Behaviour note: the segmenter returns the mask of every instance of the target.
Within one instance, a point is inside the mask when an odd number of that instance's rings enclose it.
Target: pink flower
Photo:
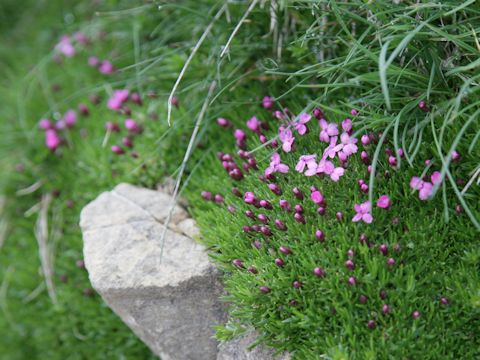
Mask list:
[[[348,118],[346,118],[341,124],[342,128],[347,134],[351,134],[353,126],[352,125],[352,120]]]
[[[48,119],[41,119],[38,124],[39,128],[45,130],[49,130],[54,128],[54,126],[50,120]]]
[[[282,111],[281,111],[278,110],[273,112],[273,117],[277,119],[278,120],[282,120],[286,117],[285,116]]]
[[[368,224],[372,223],[373,219],[372,215],[370,214],[371,208],[371,203],[368,201],[361,204],[356,204],[354,205],[354,209],[356,212],[355,216],[352,219],[353,222],[357,222],[361,220]]]
[[[319,122],[320,128],[322,129],[319,137],[320,141],[329,143],[328,142],[330,141],[330,137],[335,136],[337,136],[339,133],[338,129],[338,125],[334,123],[329,123],[324,119],[320,119]]]
[[[115,110],[119,110],[128,99],[129,94],[129,90],[125,89],[121,90],[117,90],[113,91],[113,95],[108,99],[107,103],[107,107],[110,109]]]
[[[423,184],[423,180],[420,178],[415,176],[411,178],[410,182],[410,186],[411,188],[419,191]]]
[[[246,140],[246,135],[244,131],[240,129],[236,129],[234,132],[234,136],[237,141],[242,142]]]
[[[69,110],[64,114],[63,119],[65,126],[69,128],[74,126],[77,120],[77,116],[75,111],[73,110]]]
[[[381,195],[378,200],[377,202],[377,206],[384,209],[388,209],[391,205],[391,201],[388,195]]]
[[[115,69],[112,63],[108,60],[105,60],[101,62],[99,67],[98,69],[100,73],[105,74],[110,74],[114,73]]]
[[[265,175],[267,176],[272,174],[276,172],[284,173],[288,173],[289,169],[288,165],[284,164],[281,163],[280,155],[278,153],[274,153],[271,158],[271,161],[269,166],[265,171]]]
[[[307,167],[309,163],[315,163],[315,169],[316,167],[316,163],[315,161],[316,155],[301,155],[299,161],[295,168],[296,171],[302,173],[305,169],[306,165]]]
[[[45,133],[45,143],[48,148],[53,151],[54,150],[61,144],[61,140],[56,131],[51,129],[47,129]]]
[[[419,190],[419,198],[422,200],[426,200],[432,195],[433,185],[429,182],[423,182],[422,186]]]
[[[253,192],[245,192],[244,197],[244,202],[248,204],[254,204],[256,199],[255,200],[255,196]]]
[[[339,178],[344,175],[344,173],[345,169],[342,167],[337,167],[329,174],[332,181],[337,182],[338,182]]]
[[[262,100],[262,106],[266,109],[271,109],[273,106],[273,98],[269,96],[265,96]]]
[[[292,151],[292,146],[294,142],[295,138],[293,136],[292,131],[288,128],[284,128],[283,126],[279,128],[279,138],[282,143],[283,143],[282,147],[283,151],[288,152]]]
[[[96,67],[98,66],[100,62],[98,58],[94,56],[90,56],[88,59],[88,65],[92,67]]]
[[[348,133],[342,133],[340,137],[341,142],[343,146],[340,152],[344,154],[347,157],[357,152],[358,148],[356,144],[358,141],[358,139],[350,136],[349,135]]]
[[[248,120],[246,124],[248,128],[254,132],[259,132],[261,128],[261,124],[259,120],[254,116]]]
[[[61,53],[67,57],[73,57],[75,54],[75,49],[71,43],[70,37],[66,36],[62,36],[60,40],[55,47],[55,50]]]
[[[139,126],[135,121],[136,120],[130,119],[126,119],[124,123],[126,129],[131,132],[138,132],[140,131],[140,127]]]
[[[437,171],[434,171],[431,176],[431,183],[432,181],[433,185],[440,184],[442,180],[441,175],[441,173]]]
[[[299,135],[303,135],[308,131],[308,127],[305,124],[309,122],[311,119],[311,115],[306,113],[301,113],[303,114],[300,114],[297,120],[294,124],[295,128],[299,134]]]
[[[321,192],[317,190],[318,191],[313,191],[311,194],[311,199],[315,204],[319,204],[319,205],[324,203],[324,197]]]

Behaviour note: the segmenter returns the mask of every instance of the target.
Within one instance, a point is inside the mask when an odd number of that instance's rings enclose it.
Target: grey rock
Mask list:
[[[255,333],[221,345],[214,338],[214,326],[225,323],[227,317],[224,304],[220,300],[223,290],[221,276],[209,259],[204,246],[191,239],[199,236],[199,231],[193,219],[188,218],[186,210],[176,205],[167,230],[162,252],[161,237],[173,198],[164,192],[141,188],[126,184],[120,184],[113,190],[100,195],[82,210],[80,224],[83,234],[85,263],[92,285],[112,310],[163,360],[251,360],[273,360],[272,351],[257,347],[250,351],[246,348],[257,338]],[[283,360],[288,357],[276,357]]]
[[[85,263],[92,285],[105,301],[122,319],[162,360],[191,359],[216,359],[218,343],[213,339],[215,325],[224,322],[226,317],[224,307],[219,299],[223,290],[218,272],[210,262],[203,246],[175,231],[167,230],[162,257],[160,240],[172,198],[159,192],[122,184],[112,191],[104,193],[82,210],[80,223],[83,231]],[[186,217],[186,212],[178,207],[172,220],[172,226]]]

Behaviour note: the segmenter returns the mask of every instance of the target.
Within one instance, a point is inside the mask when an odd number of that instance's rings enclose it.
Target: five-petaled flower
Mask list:
[[[274,153],[271,158],[271,161],[269,166],[265,171],[265,175],[270,175],[276,172],[284,173],[288,173],[289,169],[288,165],[281,163],[280,155],[278,153]]]
[[[354,209],[356,213],[354,217],[352,219],[353,222],[357,222],[361,220],[368,224],[372,223],[373,219],[372,215],[370,214],[371,208],[371,203],[368,201],[361,204],[356,204],[354,205]]]

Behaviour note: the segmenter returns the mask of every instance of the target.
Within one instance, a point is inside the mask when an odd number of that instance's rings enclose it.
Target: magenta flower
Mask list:
[[[381,195],[378,200],[377,202],[377,206],[384,209],[388,209],[391,205],[391,201],[388,195]]]
[[[311,199],[314,203],[319,205],[323,205],[325,201],[323,194],[320,191],[316,190],[318,191],[313,191],[311,194]]]
[[[124,123],[126,129],[131,132],[138,132],[140,131],[140,127],[139,126],[136,122],[135,120],[131,119],[126,119]]]
[[[343,177],[345,169],[341,167],[335,167],[335,165],[330,161],[322,159],[318,165],[317,169],[316,170],[316,174],[321,174],[323,173],[329,175],[331,179],[335,182],[337,182],[342,175]],[[310,168],[305,174],[305,175],[309,176],[310,172]]]
[[[64,114],[63,119],[65,126],[69,128],[74,126],[77,120],[77,116],[75,111],[73,110],[69,110]]]
[[[373,219],[372,215],[370,214],[371,208],[371,203],[368,201],[361,204],[356,204],[354,205],[354,209],[356,212],[355,216],[352,219],[353,222],[357,222],[361,220],[368,224],[372,223]]]
[[[246,139],[246,135],[244,131],[240,129],[236,129],[234,132],[234,136],[236,140],[240,142],[244,142]]]
[[[309,163],[315,164],[315,169],[317,165],[315,161],[316,155],[302,155],[301,157],[300,155],[299,161],[296,166],[295,169],[297,172],[303,173],[303,170],[304,172],[306,165],[307,167]]]
[[[347,134],[351,134],[353,128],[352,121],[350,118],[346,118],[341,124],[342,128]]]
[[[306,113],[303,113],[299,115],[297,120],[294,124],[295,128],[299,134],[299,135],[303,135],[308,132],[308,128],[305,124],[309,122],[311,119],[311,115]]]
[[[47,129],[45,133],[45,143],[47,147],[48,148],[53,151],[56,150],[61,143],[61,140],[56,131],[52,129]]]
[[[244,202],[248,204],[254,204],[256,200],[255,196],[253,192],[245,192],[244,197]]]
[[[108,99],[107,103],[107,107],[110,109],[115,110],[119,110],[128,99],[129,94],[129,90],[125,89],[121,89],[123,90],[117,90],[113,91],[113,95]]]
[[[218,118],[217,120],[217,124],[222,127],[229,127],[231,126],[231,122],[228,120],[224,118]]]
[[[49,130],[54,128],[54,126],[50,120],[48,119],[41,119],[38,124],[39,128],[45,130]]]
[[[92,67],[96,67],[98,66],[100,62],[98,58],[94,56],[90,56],[88,59],[88,65]]]
[[[262,100],[262,106],[266,109],[271,109],[273,106],[273,98],[269,96],[265,96]]]
[[[356,109],[352,109],[351,111],[351,115],[353,116],[357,116],[359,113],[360,112]]]
[[[267,176],[272,174],[276,172],[284,173],[288,173],[289,169],[288,165],[284,164],[281,163],[280,155],[278,153],[274,153],[271,158],[271,161],[269,166],[265,171],[265,175]]]
[[[334,123],[329,123],[324,119],[323,118],[319,120],[319,125],[322,130],[321,130],[319,138],[321,142],[327,142],[327,144],[330,140],[330,137],[335,136],[337,136],[339,133],[338,129],[338,125]]]
[[[295,139],[292,132],[289,128],[284,128],[283,126],[279,128],[279,135],[278,133],[279,138],[282,143],[282,148],[284,152],[290,152]]]
[[[260,132],[261,128],[261,122],[254,116],[248,120],[246,124],[249,129],[256,133]]]
[[[67,57],[72,57],[75,55],[76,51],[73,45],[72,45],[70,37],[65,35],[61,37],[60,41],[56,44],[55,49],[58,52],[66,56]]]
[[[98,69],[100,73],[105,74],[110,74],[114,73],[115,69],[112,63],[108,60],[105,60],[101,62]]]

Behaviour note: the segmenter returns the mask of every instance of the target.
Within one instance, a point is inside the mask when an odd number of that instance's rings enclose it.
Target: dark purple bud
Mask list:
[[[211,201],[213,200],[213,194],[210,192],[206,191],[202,191],[201,194],[201,195],[204,200]]]
[[[360,187],[364,184],[366,184],[364,180],[363,179],[359,179],[358,182],[359,187]]]
[[[364,183],[364,185],[363,183],[360,187],[360,189],[363,193],[367,193],[369,189],[369,186],[368,185]]]
[[[116,154],[119,155],[123,154],[126,152],[121,147],[117,145],[113,145],[111,148],[111,151]]]
[[[281,199],[279,202],[280,207],[285,210],[290,211],[291,211],[291,208],[289,202],[287,200]]]
[[[313,115],[319,120],[323,118],[325,118],[323,111],[319,108],[315,108],[313,111]]]
[[[394,156],[389,156],[388,160],[389,164],[393,167],[397,166],[397,158]]]
[[[415,310],[412,314],[412,317],[414,320],[418,319],[421,315],[421,313],[420,312],[416,310],[416,312]]]
[[[401,248],[399,244],[397,242],[393,247],[393,251],[398,253],[399,251],[400,253]]]
[[[384,176],[386,179],[390,178],[390,173],[387,169],[386,171],[385,169]]]
[[[289,305],[291,306],[295,306],[298,305],[298,301],[294,299],[293,299],[289,301]]]
[[[280,246],[279,251],[284,254],[287,255],[288,255],[292,253],[291,249],[285,246]]]
[[[217,120],[217,124],[222,127],[227,128],[232,126],[231,122],[228,120],[224,118],[218,118]]]
[[[231,190],[234,195],[238,197],[242,198],[242,193],[237,189],[239,188],[233,187],[235,188],[231,188],[233,189]]]
[[[287,229],[287,227],[284,222],[278,219],[275,220],[275,225],[279,230],[286,231]]]
[[[255,248],[260,249],[262,248],[262,244],[260,240],[259,239],[255,239],[253,243],[252,244]]]
[[[353,258],[355,254],[353,250],[351,249],[350,248],[347,252],[347,257],[351,259]]]
[[[368,328],[370,329],[374,329],[376,327],[376,323],[375,320],[369,320],[367,324]]]
[[[459,153],[455,150],[452,153],[452,161],[457,162],[459,161],[461,157]]]
[[[269,174],[265,176],[266,179],[271,182],[275,182],[276,180],[276,176],[275,178],[274,174]]]
[[[229,212],[233,214],[234,213],[236,212],[236,208],[232,205],[229,205],[227,208]]]
[[[300,223],[304,224],[306,223],[305,218],[301,213],[296,212],[294,215],[295,222],[296,221]]]
[[[85,288],[83,291],[83,295],[86,297],[90,297],[94,296],[94,290],[91,288]]]
[[[276,258],[274,262],[275,262],[275,265],[279,267],[283,267],[284,265],[284,261],[280,258]]]
[[[247,174],[250,169],[250,167],[247,163],[243,163],[242,166],[243,169]]]
[[[299,289],[302,285],[303,284],[299,281],[294,281],[292,285],[295,289]]]
[[[301,190],[297,187],[296,187],[292,189],[294,196],[299,200],[303,200],[304,198],[304,196]]]
[[[341,212],[337,212],[336,215],[337,220],[342,221],[343,219],[343,213]]]
[[[278,141],[275,139],[271,141],[270,146],[275,149],[276,148],[278,147]]]
[[[387,148],[386,147],[385,152],[387,156],[391,156],[393,155],[393,151],[389,148]]]
[[[347,282],[349,282],[347,283],[351,286],[355,286],[357,283],[357,282],[356,278],[352,276],[353,277],[349,277]]]
[[[455,211],[457,215],[458,213],[458,215],[462,213],[463,211],[463,207],[459,204],[458,203],[455,207]]]
[[[318,267],[315,267],[313,271],[313,274],[318,277],[323,277],[325,276],[325,272],[322,268]]]
[[[384,314],[386,315],[390,313],[390,306],[386,304],[384,304],[382,308],[383,315]]]
[[[85,116],[88,116],[89,114],[89,110],[87,106],[86,105],[86,104],[81,103],[78,105],[78,109],[81,114]]]
[[[270,288],[266,286],[260,286],[259,288],[260,292],[263,292],[261,293],[266,294],[270,292]]]
[[[269,220],[267,216],[264,214],[260,214],[259,213],[258,218],[263,224],[267,224]]]
[[[131,114],[131,109],[127,106],[123,106],[121,110],[124,115],[130,116]]]
[[[124,137],[122,140],[123,145],[124,145],[129,148],[132,148],[133,146],[133,142],[131,138],[129,137]]]
[[[76,261],[75,264],[77,268],[81,269],[85,269],[85,264],[84,260],[79,259],[79,260]]]
[[[253,219],[255,219],[255,214],[252,212],[254,211],[249,210],[245,211],[245,213],[246,217]]]
[[[315,186],[311,186],[310,189],[311,194],[312,192],[319,191]]]
[[[349,259],[350,260],[346,260],[345,263],[345,267],[350,270],[354,270],[355,266],[353,261]]]
[[[242,228],[245,233],[251,232],[252,230],[253,229],[249,226],[245,225],[246,226],[242,226],[244,227]]]
[[[381,289],[379,293],[380,298],[383,300],[385,300],[387,297],[387,293],[385,289]]]
[[[325,236],[324,232],[323,232],[320,230],[316,230],[315,235],[316,239],[321,242],[324,242],[325,240]]]
[[[424,101],[420,101],[418,105],[419,108],[424,112],[429,112],[429,109],[427,103]]]
[[[232,265],[236,266],[234,267],[243,268],[244,266],[242,260],[238,259],[234,259],[232,262]]]
[[[261,232],[261,226],[257,224],[255,224],[251,226],[252,230],[252,231],[257,232]]]
[[[294,207],[295,212],[302,214],[304,211],[304,209],[302,205],[298,204],[297,203]]]
[[[445,306],[449,305],[449,301],[446,297],[442,297],[440,300],[440,303]]]
[[[361,154],[361,158],[362,162],[366,165],[369,165],[370,163],[370,161],[368,153],[366,151],[362,151]]]
[[[366,296],[362,294],[362,295],[359,296],[359,301],[361,304],[365,304],[368,300],[367,296]]]
[[[259,205],[261,206],[259,207],[265,208],[270,210],[274,208],[273,207],[269,201],[265,200],[260,200]]]
[[[395,264],[395,259],[391,258],[388,258],[387,261],[387,266],[390,268],[394,266]]]
[[[282,192],[279,186],[276,184],[270,183],[272,184],[268,184],[269,189],[275,194],[277,195],[281,195],[282,193]]]
[[[322,216],[325,215],[326,211],[326,208],[322,206],[321,205],[318,209],[317,207],[317,213]]]
[[[383,255],[387,255],[388,251],[388,246],[386,244],[382,244],[379,246],[379,250]]]
[[[130,98],[132,102],[138,105],[142,105],[142,100],[140,94],[135,92],[131,94]]]
[[[263,234],[267,236],[271,236],[272,234],[272,233],[271,229],[267,226],[261,226],[261,229],[260,229],[262,233]]]
[[[243,174],[241,170],[239,169],[233,169],[233,170],[229,172],[229,176],[234,180],[239,180],[243,179]]]
[[[257,269],[253,266],[249,266],[247,269],[247,271],[253,274],[257,274],[258,273]]]
[[[179,99],[175,96],[174,95],[171,99],[171,104],[177,108],[179,108]]]
[[[224,154],[221,159],[223,161],[228,162],[232,162],[233,160],[233,159],[232,155],[228,154]]]
[[[214,201],[217,203],[223,203],[224,201],[224,197],[222,195],[218,194],[216,194],[214,198]]]
[[[94,94],[89,96],[89,99],[92,104],[96,105],[100,103],[100,97],[98,95]]]
[[[254,169],[257,169],[257,163],[255,159],[253,158],[249,158],[247,162],[248,162],[249,166]]]

